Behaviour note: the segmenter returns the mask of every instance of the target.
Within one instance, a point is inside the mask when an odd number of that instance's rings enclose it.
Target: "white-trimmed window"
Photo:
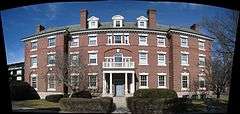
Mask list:
[[[117,44],[121,44],[122,42],[122,35],[114,35],[114,43]]]
[[[50,91],[54,91],[57,89],[55,88],[56,86],[55,76],[52,74],[48,74],[48,89],[46,90]]]
[[[70,47],[79,47],[79,36],[72,36],[72,38],[70,42]]]
[[[205,43],[201,41],[198,42],[199,50],[203,50],[204,52],[205,48],[205,44],[204,46]]]
[[[180,36],[181,43],[181,47],[188,47],[188,38],[185,36]]]
[[[89,65],[97,65],[97,53],[89,53]]]
[[[36,74],[32,74],[31,77],[31,85],[36,91],[38,87],[37,84],[37,75]]]
[[[166,88],[166,74],[164,73],[159,73],[158,76],[158,88]]]
[[[201,90],[205,90],[206,89],[205,84],[205,78],[203,77],[199,77],[199,89]]]
[[[205,65],[205,57],[203,56],[199,56],[199,67],[204,67]]]
[[[148,18],[144,17],[145,16],[141,16],[137,18],[138,23],[137,21],[138,27],[139,28],[147,28],[147,24]]]
[[[139,55],[139,65],[148,65],[148,53],[146,52],[140,52]]]
[[[188,66],[189,65],[188,62],[188,54],[184,53],[181,53],[181,65],[184,66]]]
[[[166,66],[166,54],[162,53],[158,53],[158,65],[161,66]]]
[[[139,35],[139,45],[143,46],[147,46],[148,45],[147,42],[147,35]]]
[[[188,90],[189,88],[189,73],[181,73],[181,90]]]
[[[107,38],[108,36],[108,42],[107,40],[108,43],[106,44],[112,44],[112,35],[108,35]]]
[[[31,58],[30,62],[31,60],[30,67],[33,68],[37,68],[37,56],[31,57]]]
[[[93,89],[97,88],[97,75],[89,75],[89,88]]]
[[[97,36],[95,35],[89,35],[88,38],[88,46],[97,46]]]
[[[166,47],[166,43],[165,45],[166,41],[166,37],[164,36],[162,36],[158,35],[157,38],[157,46],[160,47]]]
[[[17,75],[22,75],[22,70],[17,70]]]
[[[140,87],[138,88],[148,88],[148,75],[146,74],[140,74],[140,84],[139,82]]]
[[[129,33],[107,33],[108,38],[107,43],[107,45],[128,45],[129,43]]]
[[[35,42],[31,42],[31,51],[36,51],[38,46],[37,45],[37,41],[33,41]]]
[[[79,54],[70,54],[70,64],[71,66],[75,66],[79,65],[79,61],[80,63],[79,58]]]
[[[112,17],[113,23],[113,27],[122,27],[123,25],[123,23],[124,17],[120,15],[115,15]]]
[[[47,58],[48,60],[48,66],[54,66],[56,62],[56,55],[54,54],[48,54]]]
[[[79,85],[79,74],[77,73],[72,73],[70,77],[70,82],[71,86],[73,86],[78,87]]]
[[[98,18],[94,16],[93,16],[89,18],[88,21],[88,27],[89,29],[98,28],[98,24],[99,18]]]
[[[48,37],[48,48],[55,47],[56,45],[56,36],[52,36]]]

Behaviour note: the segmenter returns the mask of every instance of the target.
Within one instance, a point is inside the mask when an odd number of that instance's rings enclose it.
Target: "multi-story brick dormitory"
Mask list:
[[[156,16],[156,10],[150,8],[147,12],[147,17],[142,16],[136,17],[136,22],[129,22],[120,15],[113,15],[111,22],[101,22],[99,18],[94,16],[88,16],[88,10],[80,10],[80,24],[72,25],[56,28],[46,29],[41,25],[37,27],[37,33],[23,39],[25,43],[25,81],[29,82],[39,93],[41,95],[63,92],[63,84],[60,84],[54,81],[55,75],[50,73],[49,69],[55,70],[56,55],[65,54],[70,56],[74,60],[79,60],[88,66],[91,70],[88,72],[84,81],[88,84],[88,89],[96,89],[103,96],[128,96],[133,94],[137,89],[158,88],[167,88],[175,90],[179,96],[191,94],[192,90],[191,88],[195,79],[199,81],[199,90],[207,90],[205,83],[206,81],[206,62],[210,60],[211,56],[211,38],[199,32],[196,24],[194,24],[188,28],[173,27],[165,26],[157,23]],[[77,74],[68,72],[68,76],[72,77]]]

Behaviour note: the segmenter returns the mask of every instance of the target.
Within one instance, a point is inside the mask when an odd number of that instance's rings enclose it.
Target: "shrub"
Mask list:
[[[92,98],[92,96],[90,92],[88,91],[81,91],[79,92],[73,93],[72,98]]]
[[[135,97],[127,97],[126,100],[127,106],[130,111],[133,112],[134,108],[133,110],[133,98]]]
[[[50,95],[46,96],[45,100],[46,99],[48,101],[58,103],[61,98],[63,98],[63,94],[53,94],[55,95]]]
[[[40,97],[34,88],[30,86],[27,82],[17,81],[11,81],[9,85],[10,91],[10,93],[11,99],[16,101],[23,100],[29,100],[40,99]]]
[[[192,100],[188,98],[176,98],[172,99],[166,100],[165,105],[166,103],[166,108],[165,106],[166,110],[167,110],[171,112],[186,112],[188,108],[192,105]]]
[[[177,94],[174,90],[166,89],[140,89],[136,91],[135,90],[134,97],[139,98],[177,98]]]
[[[62,111],[69,112],[87,113],[109,113],[113,111],[112,107],[113,101],[112,103],[112,98],[100,98],[94,99],[78,98],[63,98],[59,100],[60,106],[60,108]]]

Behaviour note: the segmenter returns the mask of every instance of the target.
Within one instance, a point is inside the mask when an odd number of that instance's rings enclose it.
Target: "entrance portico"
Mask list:
[[[102,96],[112,96],[110,97],[117,96],[132,96],[135,90],[135,80],[134,71],[130,70],[123,70],[121,71],[117,70],[113,71],[109,70],[110,71],[103,71],[103,89]]]

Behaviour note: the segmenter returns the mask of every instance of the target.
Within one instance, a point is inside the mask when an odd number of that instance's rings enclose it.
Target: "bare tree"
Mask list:
[[[233,11],[234,12],[225,12],[224,15],[217,15],[213,17],[204,17],[200,23],[200,27],[201,26],[206,30],[207,30],[210,35],[216,38],[214,42],[213,41],[212,61],[210,61],[205,65],[207,65],[207,69],[208,75],[212,75],[208,77],[208,82],[211,86],[211,90],[217,95],[217,98],[220,98],[220,96],[229,85],[230,84],[231,72],[232,60],[234,52],[234,48],[236,33],[237,23],[238,17],[238,13]]]

